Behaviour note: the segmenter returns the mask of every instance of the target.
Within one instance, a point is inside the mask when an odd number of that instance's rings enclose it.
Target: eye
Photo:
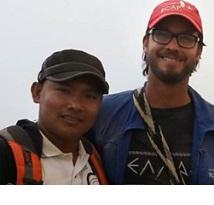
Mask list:
[[[57,86],[56,91],[63,93],[68,93],[69,91],[67,88],[63,87],[58,87]]]
[[[101,94],[97,92],[89,92],[87,93],[86,94],[86,98],[88,99],[95,100],[100,98],[101,96]]]
[[[172,37],[171,33],[168,32],[163,30],[154,30],[153,37],[154,40],[161,43],[165,43],[169,41],[171,38]]]
[[[185,34],[183,34],[179,36],[180,40],[184,42],[195,42],[196,41],[196,37],[194,36],[189,35]]]

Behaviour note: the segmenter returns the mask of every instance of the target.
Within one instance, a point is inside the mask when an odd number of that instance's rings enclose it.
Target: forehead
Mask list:
[[[182,31],[195,32],[196,30],[192,23],[187,19],[181,16],[175,15],[171,15],[173,16],[169,16],[162,19],[155,27],[163,29],[165,29],[176,32],[178,29],[178,31]]]

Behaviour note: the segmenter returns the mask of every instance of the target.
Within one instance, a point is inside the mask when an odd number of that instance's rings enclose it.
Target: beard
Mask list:
[[[151,53],[149,57],[148,54],[145,58],[147,64],[152,73],[161,81],[165,83],[165,84],[174,85],[191,76],[191,74],[195,71],[196,71],[197,62],[194,60],[190,60],[179,72],[175,70],[173,65],[165,65],[168,66],[164,69],[160,69],[159,65],[158,64],[158,59],[162,57],[159,56],[167,56],[167,54],[161,54],[157,55],[160,57],[155,56],[155,58]],[[175,54],[175,59],[179,59],[183,61],[186,61],[186,59],[183,55],[179,54]]]

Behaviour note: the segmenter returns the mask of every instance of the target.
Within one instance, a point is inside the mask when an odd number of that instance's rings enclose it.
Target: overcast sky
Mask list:
[[[70,48],[80,49],[95,55],[102,61],[106,71],[108,81],[111,88],[109,93],[114,93],[120,91],[130,89],[141,86],[146,80],[142,75],[141,61],[142,47],[142,37],[145,31],[147,22],[153,8],[161,0],[55,0],[8,0],[2,2],[0,9],[0,37],[1,52],[0,63],[2,74],[0,85],[0,98],[1,102],[0,111],[1,115],[0,120],[0,128],[6,126],[13,124],[19,119],[26,118],[33,120],[37,120],[38,105],[33,103],[31,98],[30,89],[31,83],[35,80],[40,69],[41,65],[45,58],[55,51]],[[214,16],[214,1],[206,0],[191,0],[199,9],[203,22],[205,41],[207,45],[204,49],[198,72],[193,74],[190,83],[202,96],[214,104],[214,81],[213,77],[214,71],[213,65],[214,43],[213,37],[214,35],[213,20]]]

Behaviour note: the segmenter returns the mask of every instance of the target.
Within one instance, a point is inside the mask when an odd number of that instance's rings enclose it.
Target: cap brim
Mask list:
[[[97,74],[93,72],[87,71],[78,72],[72,71],[74,72],[68,72],[53,74],[55,75],[47,76],[46,79],[47,79],[54,82],[62,82],[70,80],[73,80],[83,76],[89,76],[95,79],[100,83],[103,95],[104,94],[108,94],[109,88],[109,87],[108,83],[105,81],[106,80]]]

